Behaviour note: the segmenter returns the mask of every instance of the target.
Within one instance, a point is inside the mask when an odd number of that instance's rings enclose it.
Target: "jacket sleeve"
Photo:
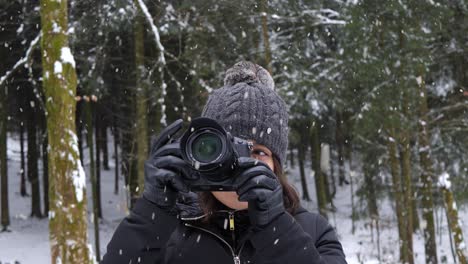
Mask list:
[[[256,255],[265,263],[284,263],[307,264],[346,264],[345,256],[340,242],[339,242],[335,232],[326,219],[319,215],[308,212],[299,215],[296,219],[288,213],[283,214],[263,229],[258,231],[254,231],[250,240],[256,251]]]
[[[124,218],[117,228],[111,240],[107,246],[107,251],[101,262],[103,264],[154,263],[161,263],[163,258],[165,245],[171,234],[174,230],[178,222],[176,215],[170,214],[142,197],[136,200],[136,203],[128,216]]]

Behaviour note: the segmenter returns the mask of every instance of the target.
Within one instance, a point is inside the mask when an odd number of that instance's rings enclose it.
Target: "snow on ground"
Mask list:
[[[339,239],[343,246],[347,261],[351,264],[358,263],[372,264],[377,263],[399,263],[399,254],[398,229],[394,206],[388,198],[383,199],[378,201],[378,207],[380,218],[379,229],[380,233],[378,236],[375,226],[371,229],[371,221],[367,218],[363,218],[355,222],[355,233],[352,235],[352,224],[351,217],[352,213],[350,185],[343,185],[342,187],[338,186],[334,203],[337,210],[329,215],[329,221],[337,232]],[[435,218],[436,240],[438,253],[439,263],[457,263],[454,259],[452,254],[448,232],[448,227],[444,209],[439,207],[435,209]],[[413,236],[413,247],[415,264],[425,263],[424,239],[422,230],[418,230]],[[307,167],[306,169],[307,182],[309,194],[312,200],[311,202],[302,202],[304,207],[311,211],[317,212],[316,196],[313,172]],[[459,217],[462,221],[462,228],[465,240],[468,238],[468,205],[458,205],[459,211]],[[299,174],[299,167],[290,168],[291,181],[302,196],[302,189]],[[355,196],[354,201],[355,206],[360,206],[365,208],[365,204],[359,205],[359,197]],[[421,214],[419,211],[419,217],[421,223],[422,221]],[[354,190],[356,192],[357,187],[355,183]],[[380,262],[379,259],[379,247],[380,249]],[[339,171],[335,168],[335,172]]]
[[[355,222],[355,234],[352,233],[350,184],[338,187],[336,197],[334,201],[337,211],[329,215],[329,221],[335,228],[342,243],[349,264],[360,263],[370,264],[377,263],[398,263],[399,250],[397,225],[393,205],[388,199],[383,199],[378,202],[380,218],[379,229],[379,236],[375,228],[371,229],[370,219],[364,218]],[[30,197],[21,197],[19,193],[19,143],[17,138],[10,136],[8,140],[8,160],[10,212],[11,220],[10,232],[0,233],[0,263],[18,263],[23,264],[50,263],[50,253],[48,233],[48,222],[47,218],[42,219],[30,218]],[[105,248],[118,224],[126,214],[126,200],[122,176],[119,180],[120,191],[118,195],[113,195],[115,166],[112,159],[113,151],[113,145],[109,143],[109,154],[111,171],[101,171],[102,187],[102,203],[104,219],[100,221],[100,239],[101,257],[105,252]],[[451,251],[445,214],[442,208],[438,208],[435,215],[438,252],[440,263],[455,263]],[[312,201],[303,203],[304,207],[312,211],[316,211],[316,198],[313,174],[312,175],[308,165],[306,171],[309,193]],[[413,237],[414,241],[415,263],[424,263],[424,241],[422,232],[418,231]],[[295,168],[290,168],[291,181],[302,195],[302,190],[297,165]],[[88,211],[92,209],[91,196],[91,188],[89,180],[89,160],[85,159],[85,168],[88,178],[87,183]],[[460,219],[468,219],[468,210],[467,206],[458,205],[460,212]],[[89,238],[94,251],[93,225],[89,213]],[[464,220],[462,229],[466,239],[468,235],[468,223]],[[355,205],[359,205],[358,197],[355,197]]]
[[[29,217],[31,208],[31,197],[21,197],[19,190],[20,186],[20,150],[19,139],[10,136],[7,143],[8,153],[9,195],[10,218],[11,226],[8,228],[12,231],[0,233],[0,263],[5,264],[24,264],[51,263],[50,256],[50,246],[48,234],[49,230],[48,223],[48,218],[39,219]],[[113,145],[109,143],[109,159],[110,171],[101,170],[102,191],[101,189],[103,218],[100,222],[100,240],[101,256],[105,253],[107,245],[115,229],[122,219],[126,214],[126,200],[125,191],[123,184],[123,178],[120,176],[119,183],[120,190],[118,195],[114,195],[114,173],[115,165],[113,159]],[[89,240],[95,253],[94,238],[94,225],[92,224],[91,209],[92,211],[91,186],[89,172],[89,160],[86,154],[84,164],[87,178],[88,216],[89,229],[88,227]],[[30,193],[29,184],[27,184],[28,195]],[[41,199],[43,199],[42,190],[41,191]],[[39,169],[42,173],[41,165]],[[89,149],[85,148],[85,152]]]

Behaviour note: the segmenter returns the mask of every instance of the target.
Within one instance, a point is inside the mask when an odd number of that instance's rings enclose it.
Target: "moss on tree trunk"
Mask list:
[[[74,263],[78,264],[91,263],[90,254],[87,244],[87,207],[85,190],[86,182],[84,172],[79,157],[75,123],[75,111],[76,105],[75,98],[77,82],[74,61],[68,46],[67,25],[67,1],[42,0],[40,9],[42,30],[41,50],[42,56],[43,80],[46,102],[47,127],[49,138],[49,222],[51,253],[52,263]]]
[[[433,195],[432,191],[433,173],[432,164],[430,156],[430,147],[429,138],[430,140],[427,124],[427,114],[428,112],[426,88],[423,80],[424,76],[419,76],[418,92],[419,102],[419,119],[418,124],[419,152],[421,167],[421,172],[420,179],[422,183],[422,197],[423,217],[425,221],[424,233],[425,243],[425,249],[426,263],[436,264],[438,262],[437,255],[437,251],[435,237],[435,230],[433,208]]]
[[[136,186],[132,188],[132,200],[134,201],[142,193],[144,185],[144,163],[147,158],[148,152],[148,132],[147,115],[148,109],[147,104],[148,96],[147,96],[146,69],[144,59],[145,55],[144,48],[144,33],[143,16],[142,11],[138,8],[138,14],[135,18],[134,29],[135,58],[136,74],[136,96],[135,100],[136,104],[136,122],[135,133],[137,153],[136,159],[137,173],[137,177]]]
[[[453,195],[450,189],[442,186],[443,197],[444,195],[444,200],[447,212],[451,233],[455,242],[455,251],[457,255],[460,264],[464,264],[468,263],[467,260],[467,250],[465,242],[464,243],[463,233],[459,222],[458,211]]]
[[[403,196],[401,179],[400,174],[399,163],[397,155],[397,145],[395,133],[395,130],[392,126],[389,130],[389,139],[388,141],[389,157],[392,179],[392,191],[395,202],[395,207],[397,218],[398,223],[400,254],[400,262],[405,263],[410,263],[409,258],[414,259],[410,255],[412,251],[409,251],[408,242],[406,234],[406,221],[404,215],[404,200]]]

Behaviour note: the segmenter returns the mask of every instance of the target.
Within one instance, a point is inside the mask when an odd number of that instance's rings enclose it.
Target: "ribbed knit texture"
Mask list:
[[[234,136],[248,140],[255,140],[256,143],[264,145],[272,151],[278,158],[282,166],[284,166],[288,144],[288,113],[286,104],[282,99],[274,90],[274,83],[271,77],[265,69],[253,63],[243,61],[236,64],[226,72],[225,85],[211,93],[203,110],[202,116],[214,119]]]

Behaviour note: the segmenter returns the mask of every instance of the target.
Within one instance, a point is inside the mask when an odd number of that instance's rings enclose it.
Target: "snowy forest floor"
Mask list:
[[[380,218],[378,235],[375,228],[371,231],[370,218],[363,217],[355,222],[355,233],[352,235],[351,204],[351,193],[350,185],[345,185],[341,187],[338,186],[334,203],[337,209],[334,213],[329,215],[329,221],[336,229],[346,255],[348,263],[398,263],[398,232],[394,206],[388,198],[381,198],[378,202]],[[9,200],[11,223],[10,232],[0,233],[0,264],[11,264],[50,263],[50,253],[48,227],[48,217],[40,219],[30,217],[31,203],[31,197],[20,197],[20,149],[18,140],[16,135],[10,135],[8,143]],[[119,195],[114,195],[114,175],[115,165],[112,158],[114,151],[111,143],[112,137],[109,137],[109,159],[110,170],[101,172],[101,190],[103,218],[100,222],[100,240],[101,256],[105,254],[107,244],[116,228],[127,212],[126,205],[126,192],[121,175],[119,181]],[[436,208],[435,212],[438,255],[440,263],[456,263],[453,259],[445,214],[442,208]],[[413,235],[415,263],[424,263],[424,239],[420,229]],[[311,202],[303,202],[303,206],[311,211],[316,211],[314,178],[309,166],[305,166]],[[89,220],[89,241],[94,249],[94,236],[91,213],[92,204],[89,177],[87,177],[87,188]],[[289,170],[290,180],[302,196],[298,166]],[[468,206],[459,204],[459,219],[468,219]],[[366,205],[359,202],[355,195],[355,207],[360,211],[364,211]],[[462,221],[463,232],[466,240],[468,234],[468,222]],[[89,176],[89,161],[85,155],[85,170]],[[355,192],[358,186],[354,185]],[[360,178],[358,172],[356,178]]]

